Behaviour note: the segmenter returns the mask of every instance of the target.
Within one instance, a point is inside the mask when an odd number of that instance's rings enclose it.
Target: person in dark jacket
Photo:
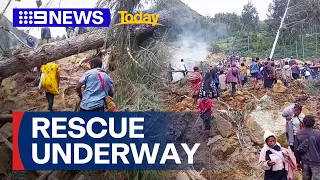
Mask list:
[[[303,179],[306,180],[311,180],[313,176],[313,180],[320,180],[320,132],[317,130],[313,129],[313,128],[315,124],[315,120],[313,116],[308,115],[303,118],[304,127],[303,129],[297,132],[295,141],[294,145],[295,153],[296,158],[298,163],[300,163],[300,167],[302,167],[303,171]],[[302,151],[298,150],[302,148],[307,150],[304,152],[300,152]]]
[[[45,28],[41,28],[41,38],[45,43],[49,43],[51,38],[51,32],[49,27],[43,27]]]
[[[300,69],[296,62],[297,61],[295,61],[292,66],[291,69],[292,67],[292,75],[295,80],[298,79],[299,79],[300,75]]]
[[[211,99],[215,98],[216,96],[217,98],[217,92],[216,87],[215,85],[212,76],[213,78],[213,72],[211,69],[210,72],[207,72],[204,77],[202,83],[202,84],[199,91],[199,98],[203,98],[203,94],[205,94]],[[204,92],[206,93],[203,93]]]

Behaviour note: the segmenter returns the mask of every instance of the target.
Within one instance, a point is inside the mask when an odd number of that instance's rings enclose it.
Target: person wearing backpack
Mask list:
[[[106,98],[107,98],[109,102],[109,95],[112,99],[114,93],[113,84],[111,79],[102,68],[102,60],[100,59],[93,59],[90,63],[91,69],[83,74],[79,81],[79,82],[76,88],[78,95],[81,100],[80,109],[80,111],[101,112],[104,112],[104,110],[107,104],[106,103]],[[85,88],[83,92],[83,94],[81,89],[84,84]]]
[[[231,84],[232,88],[231,92],[231,96],[234,97],[236,90],[236,85],[240,83],[240,71],[236,66],[235,64],[232,64],[232,67],[227,71],[226,80],[226,84]]]
[[[303,172],[302,174],[303,178],[303,180],[311,180],[313,177],[313,180],[320,180],[320,132],[317,130],[313,129],[315,124],[315,118],[312,116],[306,115],[303,120],[304,126],[304,128],[298,132],[297,131],[296,137],[294,149],[295,149],[295,154],[297,161]]]

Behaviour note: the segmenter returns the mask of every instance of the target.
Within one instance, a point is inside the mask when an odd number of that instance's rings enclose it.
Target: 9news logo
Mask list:
[[[80,9],[60,8],[45,8],[41,9],[35,8],[13,8],[13,26],[16,27],[109,27],[111,19],[110,9],[105,8],[85,8]]]

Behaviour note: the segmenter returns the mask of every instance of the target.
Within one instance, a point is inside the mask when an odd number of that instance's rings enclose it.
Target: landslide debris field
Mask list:
[[[318,128],[320,123],[320,103],[320,96],[310,96],[307,91],[306,86],[304,81],[298,80],[287,89],[285,87],[276,85],[271,94],[265,96],[264,89],[253,90],[248,87],[239,89],[235,98],[231,98],[229,92],[224,92],[220,101],[214,101],[214,118],[212,138],[204,139],[201,134],[201,128],[202,122],[200,121],[192,128],[198,117],[196,113],[189,113],[198,111],[192,103],[188,84],[182,85],[170,84],[163,91],[166,108],[162,111],[186,112],[180,116],[174,119],[174,126],[177,127],[175,134],[184,142],[200,142],[201,145],[198,151],[194,168],[198,170],[204,168],[206,169],[199,175],[186,172],[169,171],[170,179],[186,175],[196,177],[196,179],[263,179],[263,172],[257,166],[259,153],[262,146],[261,140],[263,131],[269,128],[276,131],[280,142],[284,143],[286,139],[282,136],[285,132],[284,121],[281,117],[277,116],[285,106],[289,104],[298,98],[303,99],[304,111],[307,114],[312,114],[316,116]],[[0,92],[0,108],[1,114],[8,114],[14,111],[48,111],[45,95],[38,90],[36,76],[38,75],[30,71],[29,73],[17,74],[4,80]],[[61,94],[55,97],[54,108],[57,111],[73,111],[74,104],[77,102],[78,98],[75,91],[75,85],[83,73],[90,68],[86,64],[78,66],[79,60],[91,53],[87,52],[59,60],[62,81],[60,86]],[[78,173],[60,171],[54,175],[60,179],[80,178],[88,179],[92,178],[99,179],[108,179],[106,176],[124,180],[122,172],[110,171],[86,171]],[[0,173],[7,178],[20,175],[10,171],[11,162],[11,155],[10,151],[6,146],[2,144]],[[0,129],[1,135],[10,140],[11,132],[11,123],[8,123]],[[22,175],[34,179],[40,175],[29,172]]]

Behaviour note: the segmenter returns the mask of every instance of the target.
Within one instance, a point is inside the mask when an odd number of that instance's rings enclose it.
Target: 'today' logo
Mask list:
[[[78,9],[72,8],[44,8],[40,9],[36,8],[13,8],[13,26],[16,27],[109,27],[111,19],[110,9],[104,8],[76,8]]]
[[[134,15],[127,12],[129,11],[117,11],[119,12],[117,13],[121,15],[120,19],[120,23],[115,24],[114,26],[122,25],[135,24],[146,24],[154,26],[158,25],[159,26],[165,26],[162,24],[158,24],[159,14],[151,14],[147,13],[143,14],[143,13],[140,9],[140,13]]]

